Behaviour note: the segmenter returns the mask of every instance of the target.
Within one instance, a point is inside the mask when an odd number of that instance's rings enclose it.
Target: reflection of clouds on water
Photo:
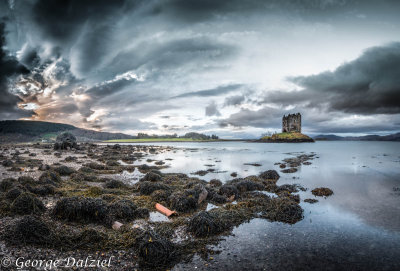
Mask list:
[[[189,173],[208,169],[206,160],[216,162],[215,171],[199,177],[208,180],[216,178],[224,182],[233,178],[229,175],[233,172],[237,172],[238,178],[258,174],[263,171],[271,169],[277,170],[281,176],[278,184],[290,183],[291,184],[298,183],[306,187],[309,191],[299,193],[302,199],[315,197],[310,193],[312,189],[318,187],[329,187],[334,191],[334,195],[326,199],[321,198],[317,206],[324,206],[329,205],[340,210],[345,210],[352,215],[373,226],[400,231],[400,198],[393,193],[393,187],[399,186],[400,170],[396,161],[399,157],[400,143],[392,142],[324,142],[293,144],[265,144],[241,142],[206,142],[202,143],[160,143],[160,145],[170,145],[178,148],[175,153],[172,161],[168,161],[169,167],[161,172],[178,172]],[[310,161],[313,165],[299,165],[297,173],[287,174],[280,172],[280,167],[274,163],[302,154],[315,153],[317,158]],[[162,153],[149,158],[157,160],[164,160],[172,155]],[[243,164],[256,162],[261,163],[261,167],[255,167]],[[303,204],[306,212],[311,208],[309,204]],[[328,210],[325,216],[329,217],[332,212]],[[197,152],[186,151],[196,149]]]

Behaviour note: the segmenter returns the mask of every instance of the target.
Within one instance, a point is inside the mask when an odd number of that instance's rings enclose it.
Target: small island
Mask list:
[[[274,134],[271,136],[265,136],[258,140],[257,142],[281,143],[293,143],[312,142],[316,142],[312,138],[306,135],[301,133],[301,113],[291,114],[287,116],[284,115],[282,119],[282,133]]]

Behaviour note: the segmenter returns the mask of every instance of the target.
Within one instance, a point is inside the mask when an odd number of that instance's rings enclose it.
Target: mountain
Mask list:
[[[99,132],[97,131],[79,128],[72,125],[57,123],[38,121],[12,120],[6,120],[4,121],[0,121],[0,143],[9,142],[22,142],[43,141],[41,140],[50,141],[54,140],[57,135],[63,132],[69,132],[75,135],[79,141],[99,141],[117,139],[131,139],[137,137],[121,133],[117,133]]]
[[[330,141],[400,141],[400,133],[397,133],[388,135],[384,136],[376,135],[371,135],[355,137],[343,137],[329,134],[327,135],[319,135],[312,137],[316,140],[319,141],[325,141],[323,140]]]

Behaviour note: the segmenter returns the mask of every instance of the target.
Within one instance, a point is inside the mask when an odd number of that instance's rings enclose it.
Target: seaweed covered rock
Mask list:
[[[209,181],[209,185],[212,187],[218,187],[222,186],[222,182],[219,180],[217,179],[213,179]]]
[[[243,193],[244,192],[258,190],[263,190],[264,188],[264,186],[262,184],[248,180],[243,180],[236,182],[236,184],[235,185],[239,192]]]
[[[85,163],[85,167],[95,170],[105,170],[106,168],[106,166],[105,165],[94,162],[90,162],[86,164]]]
[[[170,190],[170,188],[166,185],[158,183],[149,182],[145,181],[147,182],[141,182],[140,185],[140,194],[143,195],[149,195],[153,193],[154,191],[159,190]]]
[[[285,191],[289,193],[294,193],[299,192],[299,186],[295,184],[283,184],[285,185],[278,186],[275,191],[277,193]]]
[[[219,194],[224,196],[230,199],[237,199],[239,194],[239,192],[237,188],[234,185],[226,184],[219,189]]]
[[[322,196],[326,197],[332,195],[333,193],[333,191],[331,189],[323,187],[319,187],[321,188],[316,188],[311,191],[313,195],[317,196],[321,196],[322,198]]]
[[[141,265],[151,267],[155,267],[159,268],[165,265],[167,265],[176,258],[176,250],[174,244],[170,241],[160,236],[153,232],[149,231],[145,231],[138,236],[135,241],[140,262]]]
[[[70,133],[66,132],[57,136],[56,141],[56,142],[54,145],[54,150],[66,150],[74,148],[78,148],[76,137]]]
[[[85,229],[76,236],[74,236],[73,241],[73,248],[86,249],[93,249],[93,247],[102,247],[106,240],[106,236],[105,234],[94,229]]]
[[[28,215],[30,216],[25,216],[15,222],[15,224],[7,228],[5,234],[5,240],[10,244],[14,245],[23,246],[28,244],[48,246],[52,245],[53,239],[53,234],[51,230],[46,223],[42,221],[39,217]]]
[[[47,184],[56,185],[62,181],[60,176],[59,174],[55,172],[50,170],[43,173],[39,178],[39,183],[43,184]]]
[[[104,186],[105,188],[112,189],[119,189],[128,187],[123,183],[123,182],[119,180],[111,179],[112,180],[107,180]]]
[[[304,203],[305,202],[312,204],[316,203],[319,201],[317,199],[307,198],[309,199],[304,199]]]
[[[14,164],[12,160],[7,159],[3,161],[2,162],[2,166],[6,167],[10,167],[14,165],[12,164]]]
[[[193,216],[190,220],[188,224],[188,231],[194,234],[195,236],[200,237],[205,237],[216,234],[220,233],[223,229],[219,222],[217,216],[213,215],[206,211],[201,211]]]
[[[156,202],[160,202],[159,203],[163,202],[167,202],[169,197],[171,194],[171,192],[167,190],[155,190],[151,195],[152,199]]]
[[[293,167],[286,169],[280,171],[283,173],[294,173],[298,171],[298,169],[294,167]]]
[[[262,172],[259,176],[260,178],[270,180],[277,180],[281,177],[280,176],[277,171],[273,170],[269,170]]]
[[[224,196],[219,194],[213,190],[209,190],[208,193],[207,199],[211,202],[217,204],[223,204],[227,202],[227,198]]]
[[[0,183],[0,192],[5,192],[12,188],[17,181],[16,179],[12,178],[5,178],[7,179],[3,179]]]
[[[89,182],[96,182],[100,180],[94,174],[88,173],[77,172],[77,173],[72,174],[70,177],[71,180],[77,182],[84,182],[82,181]]]
[[[32,177],[28,176],[21,176],[18,178],[18,182],[22,185],[33,185],[37,184],[35,180]]]
[[[13,202],[11,206],[11,212],[14,214],[20,215],[35,214],[40,214],[44,212],[46,208],[45,207],[41,200],[31,193],[21,193]]]
[[[6,198],[12,201],[14,200],[21,195],[24,191],[22,188],[17,187],[10,189],[6,194]]]
[[[278,221],[290,224],[293,224],[303,219],[303,210],[299,204],[289,198],[285,197],[279,197],[277,198],[272,198],[269,203],[265,210],[261,216],[268,219],[272,221]]]
[[[51,195],[55,194],[55,188],[53,185],[47,184],[43,184],[45,185],[41,185],[33,187],[28,186],[27,188],[30,192],[40,196],[44,196]]]
[[[147,173],[146,174],[146,175],[140,179],[140,182],[145,182],[143,181],[152,182],[157,182],[162,181],[162,177],[158,174],[151,171]]]
[[[112,160],[110,160],[106,162],[106,165],[110,167],[116,167],[121,166],[119,162],[118,164],[118,161]]]
[[[186,190],[184,191],[178,191],[171,194],[169,198],[169,202],[170,208],[179,212],[186,213],[194,210],[197,209],[198,205],[198,199],[196,196],[195,191],[190,190]]]
[[[69,198],[64,198],[58,201],[53,209],[52,214],[55,218],[74,222],[87,223],[100,223],[104,224],[111,223],[108,219],[109,210],[107,204],[103,200],[99,199],[88,198],[78,197],[73,197]]]
[[[136,205],[131,201],[127,200],[119,200],[109,206],[109,214],[114,220],[130,221],[135,219],[137,215],[136,210],[138,209]]]
[[[141,219],[148,218],[150,215],[150,213],[148,209],[146,208],[137,208],[135,211],[135,218],[137,219]]]
[[[71,168],[64,165],[61,165],[61,166],[54,168],[54,171],[58,173],[59,175],[64,176],[68,176],[76,172],[75,170]]]

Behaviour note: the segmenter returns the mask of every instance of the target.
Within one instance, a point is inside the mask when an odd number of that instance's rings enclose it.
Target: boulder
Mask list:
[[[66,132],[57,136],[56,141],[56,142],[54,145],[54,149],[57,150],[65,150],[74,148],[77,149],[78,147],[76,137],[70,133]]]

